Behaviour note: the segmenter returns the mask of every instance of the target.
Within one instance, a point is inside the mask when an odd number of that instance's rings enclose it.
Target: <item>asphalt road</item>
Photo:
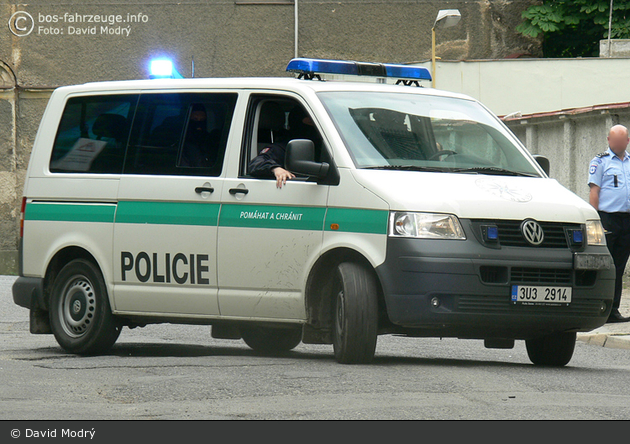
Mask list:
[[[80,357],[62,352],[51,335],[31,335],[28,330],[28,311],[13,304],[10,288],[14,278],[0,275],[0,417],[7,434],[14,421],[21,420],[18,430],[24,431],[30,421],[41,420],[283,420],[485,420],[502,419],[525,420],[630,420],[630,350],[602,347],[578,340],[573,360],[565,368],[540,368],[530,364],[523,341],[510,350],[486,350],[481,341],[450,339],[417,339],[383,336],[379,338],[375,362],[366,366],[345,366],[335,362],[331,346],[300,345],[287,356],[276,358],[258,356],[241,341],[215,340],[210,337],[210,328],[206,326],[153,325],[140,329],[125,329],[111,352],[104,356]]]

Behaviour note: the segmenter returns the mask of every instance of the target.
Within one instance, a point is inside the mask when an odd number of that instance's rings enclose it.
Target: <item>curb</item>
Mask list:
[[[630,350],[630,334],[624,333],[607,333],[598,332],[594,333],[579,333],[577,336],[577,340],[585,342],[588,344],[609,348],[624,349]]]

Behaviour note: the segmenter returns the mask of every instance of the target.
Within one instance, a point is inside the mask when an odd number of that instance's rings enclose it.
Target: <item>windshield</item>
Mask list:
[[[495,118],[476,102],[458,99],[415,94],[371,92],[364,93],[348,92],[324,92],[319,95],[338,129],[355,163],[358,168],[397,169],[487,174],[541,176],[510,138],[510,134],[497,122]]]

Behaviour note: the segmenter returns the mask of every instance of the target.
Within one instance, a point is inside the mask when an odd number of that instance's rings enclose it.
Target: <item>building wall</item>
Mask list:
[[[492,60],[437,61],[436,65],[435,88],[469,95],[479,100],[500,116],[515,113],[528,114],[630,101],[630,84],[627,80],[627,72],[630,67],[630,58],[618,58],[537,59],[531,58]],[[428,68],[431,63],[422,63]]]
[[[532,154],[538,154],[546,156],[550,161],[550,176],[588,202],[588,169],[590,162],[596,154],[603,152],[607,149],[607,137],[609,129],[616,124],[621,124],[630,128],[630,103],[596,107],[589,109],[570,110],[542,115],[532,115],[504,121]]]
[[[80,1],[76,0],[56,1],[33,0],[24,5],[10,4],[0,7],[0,19],[16,32],[0,31],[0,59],[11,66],[21,86],[54,86],[88,81],[145,78],[147,61],[152,57],[165,54],[173,57],[184,76],[191,77],[193,59],[196,77],[283,75],[288,60],[295,55],[295,4],[291,1],[260,2],[211,0],[190,2],[176,2],[171,0],[137,1]],[[371,62],[408,63],[431,59],[431,29],[439,9],[459,9],[463,18],[457,26],[439,31],[437,35],[438,55],[445,59],[502,58],[514,53],[526,52],[540,55],[540,41],[521,36],[513,30],[520,21],[520,14],[532,1],[487,1],[358,0],[340,1],[298,0],[298,56],[350,59]]]
[[[302,0],[297,1],[297,52],[296,47],[296,4],[292,1],[235,1],[203,0],[184,2],[165,0],[142,1],[138,0],[32,0],[27,3],[3,2],[0,8],[0,68],[0,274],[16,273],[19,214],[24,178],[33,141],[44,109],[51,92],[57,86],[94,81],[146,78],[149,60],[158,56],[170,56],[184,77],[284,76],[287,62],[294,56],[394,63],[415,63],[429,60],[431,56],[431,29],[439,9],[459,9],[462,17],[458,26],[437,32],[437,53],[442,59],[501,58],[517,53],[541,54],[540,41],[517,34],[514,29],[520,21],[520,13],[534,1],[482,0],[477,1],[365,0],[332,1]]]

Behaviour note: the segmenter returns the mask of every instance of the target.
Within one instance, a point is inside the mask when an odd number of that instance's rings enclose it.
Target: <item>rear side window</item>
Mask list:
[[[56,135],[49,167],[51,172],[121,174],[125,157],[125,151],[130,132],[131,122],[139,95],[112,95],[110,96],[92,96],[76,98],[71,98],[67,103]]]
[[[124,170],[128,174],[175,175],[192,175],[217,176],[221,173],[227,140],[237,97],[237,93],[151,93],[142,95],[137,110]]]

